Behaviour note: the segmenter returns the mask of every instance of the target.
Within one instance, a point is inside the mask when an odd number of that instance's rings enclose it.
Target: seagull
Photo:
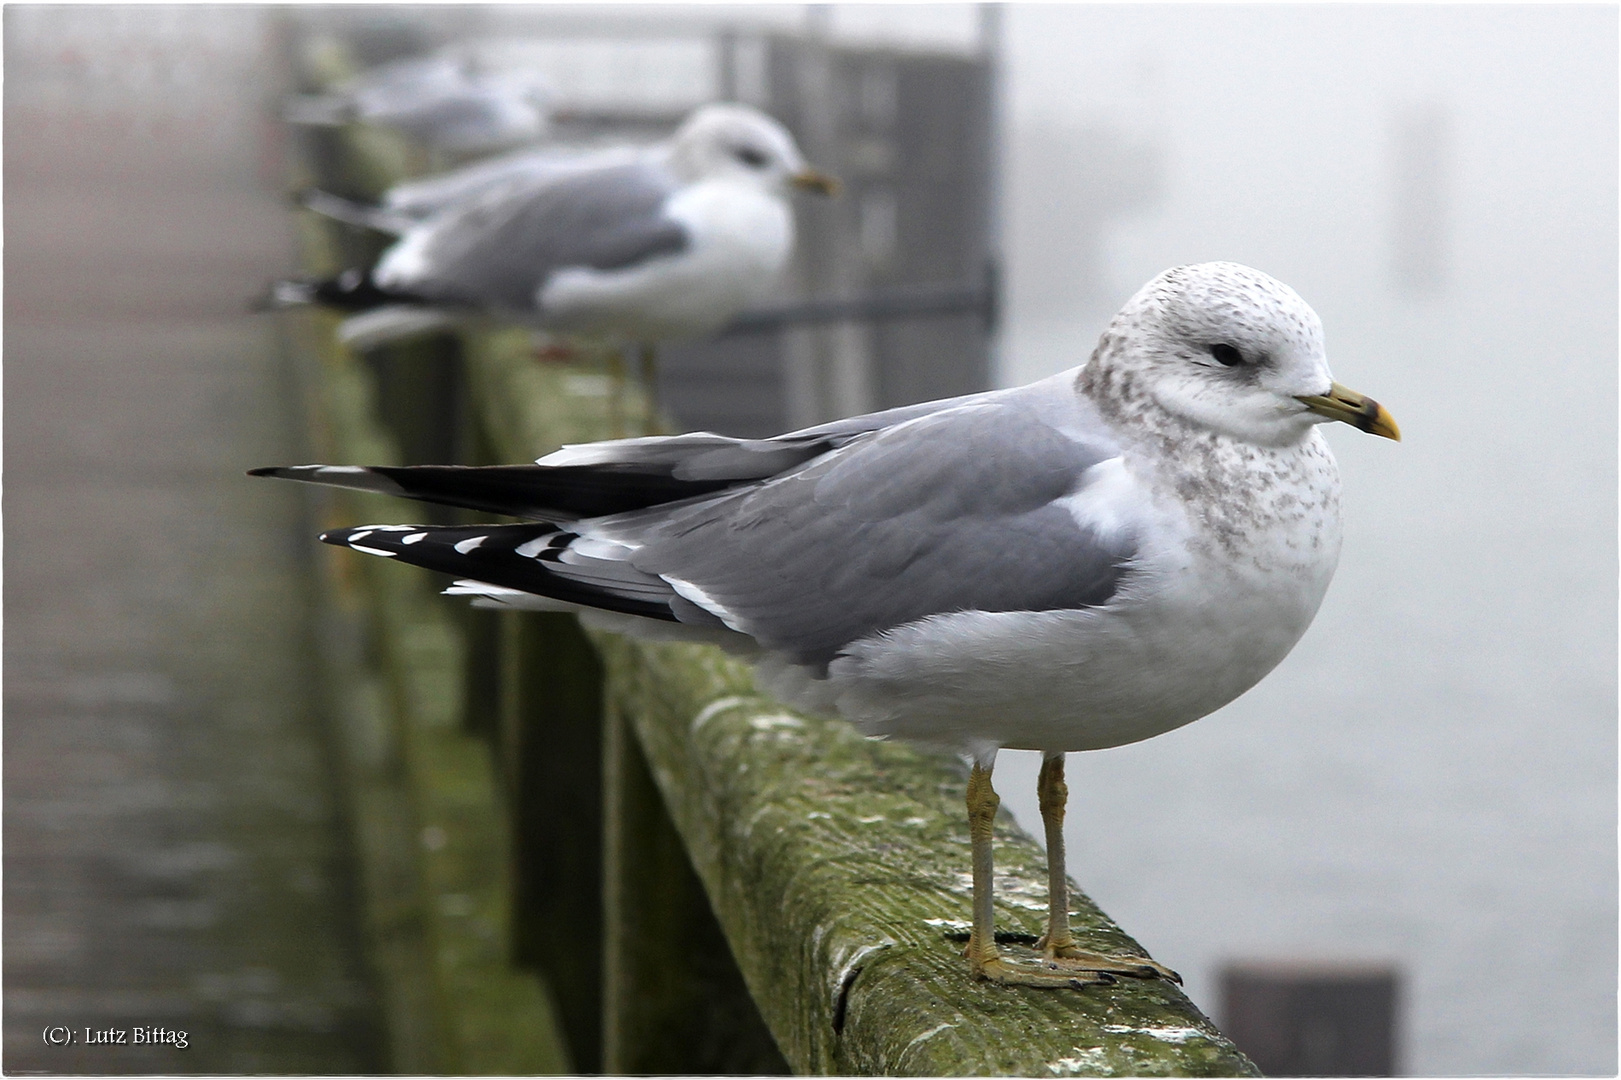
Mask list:
[[[1294,290],[1254,268],[1218,262],[1171,268],[1148,283],[1115,315],[1086,364],[1025,386],[883,411],[758,441],[697,433],[567,446],[532,465],[481,467],[302,466],[256,470],[256,474],[333,484],[524,518],[524,523],[460,527],[368,526],[327,532],[322,541],[459,576],[451,591],[487,606],[593,611],[608,628],[712,642],[755,660],[763,686],[800,708],[842,715],[868,736],[896,737],[954,748],[972,761],[967,790],[975,909],[967,956],[971,976],[1013,986],[1077,987],[1127,976],[1179,978],[1150,958],[1085,952],[1070,933],[1062,826],[1065,810],[1064,753],[1132,744],[1198,720],[1246,692],[1284,658],[1314,618],[1338,561],[1342,532],[1338,467],[1318,425],[1335,420],[1398,441],[1401,434],[1386,408],[1332,380],[1319,318]],[[991,826],[999,803],[990,778],[1000,748],[1041,750],[1038,795],[1049,855],[1049,919],[1036,964],[1001,955],[994,940]]]
[[[354,268],[325,281],[283,281],[272,288],[268,307],[315,303],[356,313],[340,327],[339,338],[359,349],[482,315],[561,333],[600,335],[619,342],[647,345],[662,339],[699,336],[717,329],[772,288],[793,250],[794,222],[787,195],[795,187],[832,195],[836,180],[806,165],[791,136],[774,119],[741,104],[711,104],[696,109],[668,141],[638,152],[539,169],[515,169],[493,183],[481,183],[418,223],[394,220],[401,236],[370,272]]]
[[[552,93],[548,82],[533,73],[488,70],[471,56],[449,53],[397,61],[366,71],[338,85],[330,94],[293,96],[284,103],[281,115],[290,123],[307,126],[337,126],[358,123],[394,129],[436,151],[461,154],[496,151],[543,138],[548,128]]]

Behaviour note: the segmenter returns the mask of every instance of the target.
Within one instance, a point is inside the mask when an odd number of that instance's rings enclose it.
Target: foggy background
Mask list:
[[[1391,960],[1403,973],[1400,1066],[1411,1073],[1612,1072],[1616,1069],[1616,418],[1617,64],[1614,8],[1429,6],[1195,7],[1011,7],[1006,17],[1005,242],[1008,317],[1000,351],[1002,380],[1014,385],[1081,362],[1108,316],[1147,279],[1170,265],[1221,258],[1253,265],[1292,285],[1321,315],[1335,378],[1385,403],[1403,428],[1402,444],[1328,431],[1344,477],[1346,532],[1340,568],[1312,628],[1283,665],[1242,699],[1190,727],[1131,747],[1071,757],[1071,870],[1095,899],[1162,960],[1184,973],[1193,999],[1213,1008],[1215,964],[1230,959],[1311,957]],[[1030,787],[1005,759],[998,786],[1026,824],[1039,821]],[[1017,766],[1033,781],[1035,754]]]
[[[1389,962],[1400,971],[1399,1064],[1409,1074],[1616,1072],[1617,13],[1602,6],[1006,6],[996,19],[969,5],[615,8],[613,19],[798,28],[815,22],[834,39],[998,57],[996,215],[1005,293],[994,371],[1013,386],[1084,361],[1111,313],[1154,274],[1179,263],[1228,258],[1290,283],[1322,316],[1335,377],[1387,405],[1404,430],[1399,446],[1343,428],[1328,433],[1344,473],[1346,534],[1340,570],[1312,630],[1272,677],[1217,715],[1144,744],[1071,758],[1068,839],[1073,876],[1221,1022],[1216,977],[1227,961],[1322,959]],[[282,206],[264,9],[171,8],[162,18],[9,6],[6,19],[6,696],[6,1006],[9,1038],[62,1003],[54,982],[152,969],[131,943],[143,936],[203,955],[157,1004],[182,1017],[201,999],[256,1036],[220,1067],[274,1069],[288,1030],[312,1031],[302,1068],[339,1042],[365,1067],[353,957],[258,961],[238,929],[263,915],[339,938],[343,874],[295,642],[302,535],[291,495],[240,488],[241,469],[287,456],[264,403],[282,400],[271,331],[240,310],[265,277],[292,268],[292,221]],[[1034,754],[1004,753],[996,777],[1006,805],[1038,836]],[[265,875],[242,853],[279,813],[300,838]],[[679,98],[691,83],[644,63],[613,68],[612,84]],[[467,9],[469,33],[522,21],[525,9]],[[74,905],[99,888],[147,890],[140,904]],[[161,79],[126,63],[136,38],[166,63]],[[64,874],[92,820],[111,831]],[[208,173],[198,193],[176,188],[167,169]],[[248,676],[231,670],[233,649],[263,658]],[[114,961],[85,942],[121,933]],[[75,546],[94,529],[105,542],[84,560]],[[152,854],[144,868],[118,863],[119,850]],[[130,1001],[155,1001],[131,974]]]

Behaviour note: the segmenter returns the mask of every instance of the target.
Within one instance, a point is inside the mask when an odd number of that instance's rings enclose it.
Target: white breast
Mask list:
[[[683,251],[655,258],[631,269],[610,271],[573,268],[554,274],[540,293],[539,304],[549,323],[563,329],[608,330],[643,339],[700,335],[718,329],[742,309],[761,300],[774,288],[793,246],[793,219],[785,200],[752,184],[722,178],[693,185],[673,197],[667,212],[687,229],[690,243]]]

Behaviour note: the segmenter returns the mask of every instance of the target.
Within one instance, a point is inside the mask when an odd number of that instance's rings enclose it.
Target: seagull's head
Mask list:
[[[796,187],[828,195],[836,194],[839,184],[834,177],[807,166],[790,133],[772,117],[748,106],[726,103],[703,105],[687,118],[671,140],[670,166],[681,178],[692,181],[727,177],[781,192]]]
[[[1290,287],[1255,269],[1229,262],[1212,262],[1168,269],[1143,287],[1114,318],[1087,367],[1086,382],[1093,394],[1146,396],[1166,412],[1229,436],[1265,446],[1297,442],[1316,424],[1339,419],[1370,433],[1393,439],[1401,437],[1392,417],[1380,404],[1333,381],[1326,358],[1321,321],[1313,309]]]

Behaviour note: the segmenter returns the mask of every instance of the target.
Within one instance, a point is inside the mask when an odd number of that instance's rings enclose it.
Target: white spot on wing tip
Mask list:
[[[488,536],[486,535],[481,535],[469,538],[452,545],[458,553],[466,555],[470,553],[484,543]]]
[[[383,557],[395,557],[396,553],[380,549],[368,547],[351,542],[347,545],[353,550],[372,555]]]
[[[731,629],[740,633],[748,633],[730,611],[723,605],[707,594],[701,587],[690,582],[665,575],[661,575],[664,579],[678,595],[719,618]]]
[[[402,545],[410,545],[419,542],[428,536],[428,532],[417,532],[401,538]]]

